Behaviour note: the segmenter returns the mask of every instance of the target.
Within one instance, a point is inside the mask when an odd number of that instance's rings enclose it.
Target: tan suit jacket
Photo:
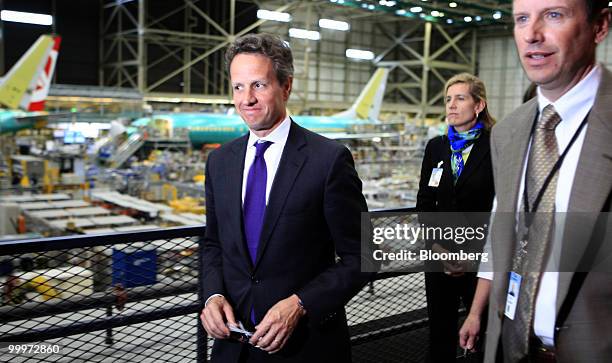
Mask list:
[[[612,260],[610,256],[611,224],[608,213],[604,214],[605,220],[596,222],[596,213],[582,214],[570,219],[571,212],[610,212],[610,205],[612,186],[612,73],[603,67],[602,79],[593,107],[588,117],[588,126],[571,191],[568,209],[568,218],[565,224],[561,252],[561,265],[557,297],[557,312],[555,342],[559,363],[572,362],[612,362]],[[538,112],[537,99],[533,99],[518,108],[492,129],[491,148],[497,203],[497,211],[491,227],[490,235],[495,275],[491,291],[485,353],[485,362],[495,362],[499,347],[508,283],[508,272],[511,268],[516,238],[514,218],[507,217],[517,211],[520,180],[529,142],[531,128]],[[579,261],[586,262],[588,267],[578,266]],[[574,273],[587,270],[595,270],[598,272]],[[598,233],[592,233],[598,228]]]

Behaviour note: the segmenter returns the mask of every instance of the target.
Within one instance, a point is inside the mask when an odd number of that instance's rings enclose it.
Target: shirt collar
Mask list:
[[[576,110],[588,105],[588,110],[593,105],[600,82],[602,73],[600,65],[596,63],[596,66],[578,83],[556,101],[552,102],[545,97],[541,92],[540,87],[537,88],[538,106],[541,115],[543,108],[550,104],[552,104],[562,120],[570,120],[576,111]]]
[[[256,141],[270,141],[274,144],[283,145],[287,140],[291,124],[291,120],[289,116],[285,116],[287,117],[282,121],[280,125],[269,134],[263,138],[259,138],[252,130],[249,130],[249,135],[248,146],[253,146]]]

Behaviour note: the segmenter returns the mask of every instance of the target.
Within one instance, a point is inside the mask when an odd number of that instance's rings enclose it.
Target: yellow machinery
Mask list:
[[[202,201],[198,199],[190,197],[185,197],[185,198],[174,200],[168,203],[174,210],[175,212],[180,213],[188,213],[201,214],[205,214],[205,208],[202,204]]]
[[[39,275],[27,278],[19,277],[9,277],[9,278],[5,287],[5,298],[7,302],[17,304],[22,303],[26,297],[26,293],[33,291],[39,293],[43,301],[46,301],[55,298],[60,297],[60,292],[52,286],[49,280],[44,276]]]
[[[48,160],[44,160],[43,189],[44,193],[53,193],[55,187],[58,183],[59,179],[59,168],[53,168],[49,167],[49,163]]]
[[[29,178],[27,174],[27,164],[25,160],[21,160],[22,171],[23,175],[20,181],[20,186],[24,188],[29,188],[30,186],[30,182]]]
[[[177,192],[177,188],[173,185],[165,183],[162,188],[162,200],[166,201],[177,213],[183,213],[185,212],[197,214],[205,214],[205,208],[203,205],[203,201],[200,199],[189,197],[185,197],[178,200]],[[202,175],[195,175],[194,180],[201,178],[203,182],[204,176]],[[170,195],[170,199],[168,198]]]
[[[60,293],[48,284],[47,278],[43,276],[38,276],[31,279],[28,283],[28,285],[33,288],[39,293],[41,294],[44,301],[57,297],[59,297]]]
[[[162,200],[167,201],[168,201],[168,194],[170,194],[171,198],[169,202],[170,203],[177,200],[178,199],[177,194],[177,189],[174,185],[168,184],[167,183],[163,185],[162,190]]]

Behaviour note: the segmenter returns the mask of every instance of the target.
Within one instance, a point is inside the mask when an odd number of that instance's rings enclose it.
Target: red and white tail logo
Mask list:
[[[54,39],[54,45],[47,59],[43,72],[41,72],[36,84],[36,87],[32,94],[28,107],[28,111],[43,111],[45,100],[49,92],[51,81],[55,68],[58,55],[61,37],[57,36]]]

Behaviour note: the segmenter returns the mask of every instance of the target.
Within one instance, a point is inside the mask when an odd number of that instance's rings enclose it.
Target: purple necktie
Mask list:
[[[267,169],[264,154],[267,149],[273,142],[268,141],[258,142],[253,145],[257,148],[254,160],[249,170],[243,206],[244,228],[249,252],[253,265],[255,265],[260,236],[262,228],[266,205],[266,197]],[[253,324],[256,324],[254,307],[252,307],[250,317]]]
[[[258,142],[253,145],[257,148],[254,160],[249,170],[243,206],[244,228],[249,253],[254,266],[255,264],[260,236],[262,228],[266,204],[266,195],[267,173],[266,163],[264,157],[265,150],[273,143],[269,141]]]

